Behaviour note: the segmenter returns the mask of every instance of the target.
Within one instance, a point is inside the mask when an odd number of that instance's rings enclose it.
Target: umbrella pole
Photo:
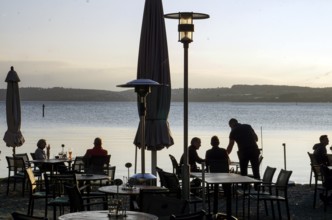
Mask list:
[[[157,151],[155,150],[151,150],[151,173],[154,175],[156,175],[157,157]]]
[[[135,146],[135,167],[134,172],[136,175],[137,171],[137,148],[139,147]]]
[[[17,147],[13,146],[13,156],[16,155],[16,148]]]
[[[140,118],[141,122],[141,173],[144,174],[145,174],[145,111],[144,109],[144,114],[142,114]],[[142,98],[145,102],[145,98],[146,97]],[[144,108],[145,110],[145,105]]]

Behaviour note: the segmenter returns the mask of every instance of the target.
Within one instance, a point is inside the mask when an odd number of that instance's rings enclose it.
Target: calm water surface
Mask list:
[[[221,141],[221,146],[226,147],[228,143],[228,137],[229,133],[228,120],[233,117],[237,118],[240,122],[252,125],[259,137],[259,146],[263,148],[264,161],[261,168],[262,172],[267,165],[277,167],[278,171],[284,167],[284,153],[282,144],[286,143],[286,168],[293,171],[292,180],[301,183],[308,183],[310,168],[307,152],[312,150],[312,146],[317,142],[320,135],[325,134],[332,136],[332,104],[310,103],[301,104],[293,103],[189,103],[189,139],[195,136],[202,138],[202,146],[198,152],[201,157],[205,157],[205,151],[210,148],[210,137],[217,134]],[[124,165],[127,161],[134,164],[135,156],[135,149],[133,142],[139,120],[136,103],[132,102],[22,102],[22,131],[26,140],[25,144],[17,149],[17,153],[34,152],[38,139],[45,138],[51,146],[51,156],[55,156],[61,149],[61,144],[65,144],[65,149],[72,148],[74,156],[84,154],[87,148],[92,148],[94,138],[98,136],[103,139],[103,145],[111,155],[111,164],[117,167],[116,176],[120,178],[128,174]],[[168,154],[173,154],[178,160],[183,152],[183,103],[172,103],[169,118],[169,122],[175,144],[169,148],[158,152],[158,166],[171,172],[171,163]],[[4,156],[12,155],[12,149],[5,146],[3,141],[0,159],[0,177],[7,176],[7,164]],[[5,112],[5,103],[1,102],[0,128],[3,135],[7,129]],[[150,152],[146,150],[146,170],[150,173]],[[138,151],[137,171],[140,172],[140,152]],[[232,150],[231,159],[237,161],[236,151]],[[45,117],[42,117],[42,107],[45,103]],[[130,173],[135,172],[132,167]]]

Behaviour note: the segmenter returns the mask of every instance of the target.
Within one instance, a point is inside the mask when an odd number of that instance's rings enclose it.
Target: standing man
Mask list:
[[[251,126],[247,124],[240,124],[236,119],[232,118],[229,122],[229,127],[230,125],[231,131],[229,137],[229,143],[227,148],[227,152],[229,155],[232,151],[235,141],[238,146],[238,154],[240,167],[241,175],[246,176],[248,173],[248,165],[249,161],[250,161],[254,178],[260,179],[259,164],[259,159],[260,151],[257,144],[258,138],[255,132]]]

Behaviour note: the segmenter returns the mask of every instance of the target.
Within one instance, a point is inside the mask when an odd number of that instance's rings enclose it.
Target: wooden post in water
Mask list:
[[[45,113],[44,115],[45,108],[45,105],[43,103],[42,108],[42,115],[44,118]]]
[[[284,169],[287,170],[286,167],[286,144],[285,143],[281,144],[283,145],[284,153]]]

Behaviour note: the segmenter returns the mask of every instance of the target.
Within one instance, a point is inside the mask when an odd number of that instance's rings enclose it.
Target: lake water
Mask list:
[[[291,180],[300,183],[308,183],[309,179],[310,167],[307,151],[312,152],[312,146],[317,143],[320,135],[325,134],[332,136],[332,104],[326,103],[189,103],[189,140],[196,135],[202,139],[202,146],[198,152],[201,157],[205,157],[205,151],[210,148],[210,139],[214,134],[220,137],[221,147],[227,147],[229,131],[228,120],[233,117],[238,119],[242,123],[251,124],[259,137],[259,146],[263,148],[263,160],[261,170],[264,171],[267,165],[278,168],[277,173],[284,167],[284,152],[282,144],[286,143],[286,168],[293,171]],[[107,149],[111,155],[111,164],[116,166],[116,177],[121,178],[127,175],[127,170],[124,166],[126,162],[135,162],[135,149],[133,142],[139,122],[136,102],[22,102],[22,132],[26,141],[24,145],[16,149],[16,153],[27,153],[34,152],[37,140],[44,137],[51,146],[51,156],[55,156],[61,149],[61,144],[65,144],[65,150],[72,148],[74,156],[84,154],[87,148],[92,148],[94,138],[98,136],[103,139],[103,147]],[[175,144],[167,149],[158,152],[158,166],[171,172],[172,166],[168,155],[172,153],[178,160],[183,152],[183,103],[172,103],[169,116],[169,122]],[[8,148],[3,141],[1,149],[0,164],[0,177],[7,177],[7,165],[5,157],[12,154],[12,148]],[[0,126],[2,135],[7,129],[4,102],[0,102]],[[150,152],[146,150],[146,172],[150,172]],[[236,145],[230,157],[233,161],[237,161],[236,150]],[[140,152],[138,151],[137,171],[140,172]],[[42,117],[42,107],[45,103],[45,117]],[[129,174],[133,174],[135,168],[131,167]]]

